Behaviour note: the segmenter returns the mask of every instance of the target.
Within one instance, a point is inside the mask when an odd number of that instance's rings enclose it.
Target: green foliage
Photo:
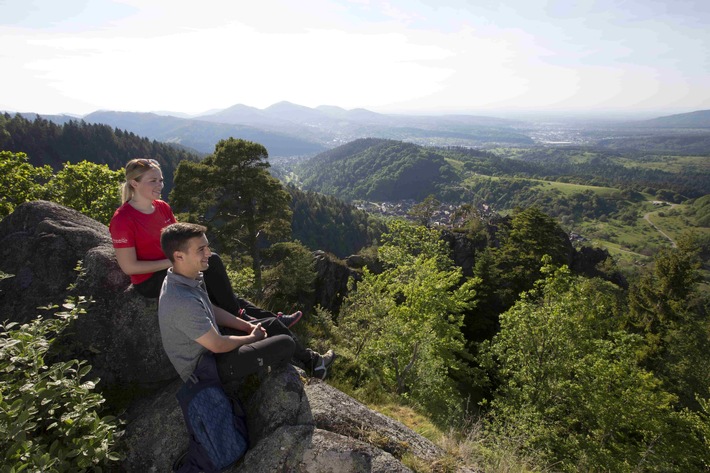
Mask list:
[[[297,239],[312,250],[321,250],[332,253],[341,258],[355,254],[363,248],[373,244],[385,230],[385,224],[380,220],[333,196],[322,195],[315,192],[304,192],[292,186],[286,186],[287,191],[291,194],[292,226],[293,238]]]
[[[462,312],[469,308],[472,297],[471,283],[460,284],[461,270],[453,267],[434,231],[397,222],[380,249],[380,256],[387,269],[377,276],[366,269],[356,289],[349,294],[341,310],[338,329],[340,337],[359,367],[360,383],[375,382],[388,392],[396,393],[422,407],[435,417],[443,420],[460,413],[462,406],[453,377],[465,377],[466,368],[460,357],[464,354],[464,340],[460,329],[463,322]]]
[[[234,255],[245,250],[251,258],[257,289],[261,289],[261,269],[259,239],[264,238],[276,241],[290,235],[291,213],[289,206],[290,197],[279,182],[268,173],[267,151],[261,144],[231,138],[217,142],[214,153],[199,163],[181,161],[175,176],[175,187],[170,196],[177,211],[187,212],[190,220],[212,225],[209,230],[216,236],[224,252]]]
[[[426,227],[428,227],[431,219],[435,211],[439,209],[441,202],[436,199],[434,195],[429,195],[421,202],[413,206],[409,211],[409,215],[414,218],[417,223]]]
[[[36,167],[29,163],[27,154],[2,151],[0,155],[0,204],[0,218],[9,215],[19,203],[40,199],[49,200],[74,209],[107,225],[120,202],[118,190],[124,176],[122,171],[111,171],[107,166],[85,161],[75,164],[65,163],[63,168],[54,175],[50,166]]]
[[[273,262],[264,272],[263,276],[264,296],[269,302],[269,306],[284,309],[289,307],[300,306],[307,302],[314,291],[314,285],[316,277],[315,262],[312,253],[299,242],[285,242],[275,244],[266,251],[266,257]]]
[[[618,289],[608,282],[571,276],[566,268],[555,270],[546,266],[547,279],[540,282],[535,290],[525,294],[511,309],[500,316],[501,329],[481,358],[482,363],[495,370],[499,385],[491,404],[490,418],[492,427],[509,436],[522,436],[532,451],[542,451],[556,467],[566,471],[698,471],[710,457],[698,434],[691,413],[674,410],[675,396],[664,391],[659,380],[638,365],[636,354],[642,343],[642,338],[619,329],[623,304]]]
[[[358,199],[379,201],[409,199],[421,199],[430,194],[436,193],[439,186],[456,181],[457,177],[442,155],[424,147],[398,141],[375,139],[360,139],[338,148],[322,153],[303,164],[298,171],[304,188],[326,194],[335,195],[346,200],[354,200]]]
[[[0,219],[13,212],[16,206],[24,202],[40,199],[44,196],[44,184],[50,179],[52,172],[49,166],[36,167],[29,163],[29,157],[23,152],[14,153],[7,151],[0,151]]]
[[[693,201],[690,205],[690,215],[692,215],[696,221],[697,225],[703,227],[710,227],[710,193]]]
[[[65,311],[55,314],[59,317],[43,320],[39,318],[27,324],[5,323],[0,334],[0,448],[1,472],[39,471],[43,472],[99,472],[122,458],[113,448],[119,433],[116,419],[110,416],[100,417],[98,413],[104,400],[101,395],[93,392],[97,380],[87,380],[91,367],[79,360],[49,362],[48,352],[56,342],[58,334],[81,312],[87,301],[82,297],[64,303]]]
[[[678,395],[683,405],[695,408],[695,400],[698,395],[704,398],[709,396],[707,380],[710,375],[710,360],[707,355],[710,350],[710,326],[705,308],[709,305],[710,297],[698,293],[698,284],[701,280],[696,248],[690,246],[694,240],[680,239],[678,248],[660,250],[655,257],[653,271],[646,273],[629,288],[629,312],[628,321],[632,329],[643,335],[646,343],[640,354],[644,365],[664,381],[670,390]]]
[[[319,353],[323,353],[332,348],[334,343],[341,343],[338,339],[338,333],[332,313],[318,305],[295,326],[295,330],[304,345]],[[342,373],[340,368],[333,373]],[[342,366],[339,360],[338,364]]]
[[[497,267],[497,273],[500,277],[498,292],[505,307],[509,307],[521,292],[531,288],[533,283],[541,277],[540,268],[540,262],[543,256],[547,255],[551,257],[552,263],[556,265],[569,264],[572,249],[567,236],[554,219],[534,207],[516,210],[510,221],[509,225],[502,225],[502,231],[500,248],[495,250],[495,259]]]
[[[63,168],[53,176],[46,187],[48,199],[78,211],[98,221],[108,225],[116,209],[121,203],[118,189],[125,178],[123,171],[111,171],[106,164],[98,164],[86,161],[75,164],[65,163]]]

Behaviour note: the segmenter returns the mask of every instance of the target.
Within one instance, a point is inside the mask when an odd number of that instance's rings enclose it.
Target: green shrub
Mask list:
[[[110,416],[100,417],[98,412],[105,399],[93,390],[98,380],[85,380],[91,368],[85,361],[73,360],[48,363],[48,353],[62,330],[79,314],[84,312],[82,306],[88,302],[82,296],[64,303],[65,311],[57,313],[57,318],[45,319],[39,317],[26,325],[8,321],[0,325],[0,426],[0,472],[100,472],[122,457],[113,449],[119,433],[117,420]]]

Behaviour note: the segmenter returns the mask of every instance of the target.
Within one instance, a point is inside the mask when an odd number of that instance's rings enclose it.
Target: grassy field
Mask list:
[[[586,221],[577,225],[573,230],[583,236],[593,245],[607,249],[622,269],[630,269],[637,266],[644,266],[653,262],[653,256],[662,248],[670,248],[681,235],[690,232],[710,234],[710,228],[697,226],[692,219],[687,216],[688,206],[682,204],[658,208],[650,202],[643,202],[638,205],[639,216],[631,225],[618,220],[600,221]],[[709,275],[704,273],[706,280]]]
[[[620,193],[619,189],[609,187],[605,187],[575,184],[552,181],[548,181],[533,179],[531,179],[532,181],[539,182],[543,187],[558,191],[565,195],[570,195],[590,191],[602,197],[608,197],[612,195]]]
[[[616,162],[630,168],[652,169],[675,173],[685,172],[700,173],[710,173],[710,159],[706,156],[654,156],[652,155],[642,160],[627,158],[615,158]]]
[[[695,226],[691,218],[687,215],[688,211],[688,207],[682,204],[671,207],[664,207],[649,213],[648,216],[651,221],[673,239],[677,239],[682,234],[690,230],[700,233],[706,234],[710,234],[710,228],[706,227],[701,227]]]

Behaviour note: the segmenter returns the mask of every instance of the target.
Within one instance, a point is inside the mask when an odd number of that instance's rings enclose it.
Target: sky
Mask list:
[[[243,1],[209,0],[0,0],[0,110],[49,114],[67,113],[81,115],[98,110],[179,112],[193,115],[241,104],[263,109],[282,100],[310,107],[333,105],[347,109],[362,108],[385,113],[455,113],[492,114],[506,112],[626,112],[679,113],[710,108],[710,0],[273,0]]]

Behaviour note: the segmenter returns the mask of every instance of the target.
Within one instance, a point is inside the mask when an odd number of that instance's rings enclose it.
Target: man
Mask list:
[[[324,356],[304,348],[295,339],[290,331],[275,316],[248,322],[233,315],[210,302],[201,273],[209,267],[208,260],[211,254],[204,226],[187,223],[175,223],[163,228],[161,235],[161,247],[173,265],[168,271],[162,287],[159,299],[159,323],[164,349],[183,380],[187,380],[195,369],[201,355],[207,351],[214,352],[220,378],[223,384],[269,367],[284,365],[293,358],[303,363],[312,376],[324,379],[336,355],[331,349]]]

